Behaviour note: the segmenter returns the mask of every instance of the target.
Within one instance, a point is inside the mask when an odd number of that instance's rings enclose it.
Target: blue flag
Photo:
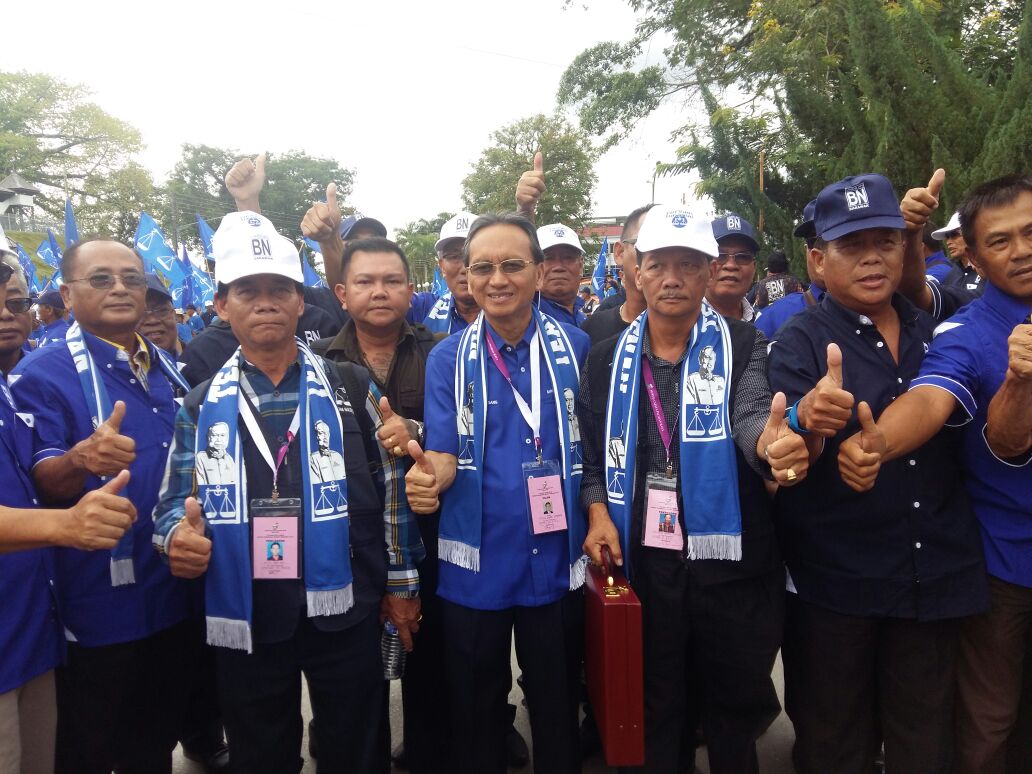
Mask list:
[[[436,298],[440,298],[448,292],[448,288],[439,270],[439,266],[435,266],[431,290]]]
[[[603,294],[607,267],[609,246],[607,237],[605,237],[602,244],[598,257],[595,269],[592,276],[592,290],[594,294],[601,298]]]
[[[35,266],[31,259],[20,244],[14,242],[14,247],[20,264],[22,268],[30,294],[37,294],[40,289],[37,282]]]
[[[315,271],[310,262],[307,253],[302,246],[301,255],[304,285],[310,287],[327,287],[326,283]],[[311,240],[305,238],[305,243],[308,244]]]
[[[45,264],[56,269],[59,268],[62,254],[52,234],[48,228],[48,239],[42,241],[37,249],[36,254]]]
[[[208,224],[203,220],[199,214],[196,214],[199,235],[201,239],[204,252],[207,260],[211,261],[215,261],[212,245],[212,240],[214,233]]]
[[[65,211],[65,248],[67,249],[80,241],[79,233],[76,220],[72,208],[72,204],[70,198],[66,198]]]
[[[193,296],[193,301],[198,309],[202,310],[207,303],[214,301],[215,291],[215,284],[211,277],[202,269],[191,263],[192,274],[191,285]]]
[[[143,258],[146,272],[160,272],[173,286],[181,283],[185,275],[184,271],[174,251],[165,238],[159,226],[150,215],[145,212],[141,212],[139,224],[134,237],[134,244],[137,250]]]

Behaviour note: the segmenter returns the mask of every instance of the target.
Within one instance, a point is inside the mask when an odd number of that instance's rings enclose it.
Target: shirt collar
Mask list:
[[[95,335],[96,339],[110,346],[116,350],[116,355],[117,359],[126,360],[132,360],[136,362],[146,371],[150,371],[151,361],[151,355],[147,342],[139,333],[135,333],[137,344],[137,351],[134,353],[129,353],[125,347],[117,343]]]
[[[486,319],[484,320],[486,333],[491,336],[499,351],[510,344],[501,338]],[[533,315],[518,345],[517,346],[525,345],[529,347],[530,342],[537,330]]]
[[[875,328],[874,322],[867,316],[849,309],[838,302],[828,293],[824,293],[820,304],[827,309],[831,314],[845,321],[852,326],[858,326],[862,328]],[[894,293],[891,302],[899,317],[901,325],[910,326],[918,319],[919,311],[912,303],[899,293]]]
[[[745,322],[752,322],[756,315],[753,305],[749,302],[747,298],[743,297],[741,300],[742,310],[742,320]]]
[[[326,351],[327,358],[331,360],[334,353],[340,353],[348,362],[362,363],[362,354],[357,337],[357,333],[353,319],[349,319],[339,333],[333,338]],[[414,339],[414,333],[407,321],[402,320],[398,343],[399,351],[405,344],[407,339]]]
[[[819,301],[825,294],[826,290],[816,285],[815,283],[811,282],[808,289],[809,289],[815,300]]]
[[[1028,305],[1001,290],[992,283],[987,281],[982,298],[985,304],[997,314],[1012,328],[1016,326],[1028,318],[1032,310]]]

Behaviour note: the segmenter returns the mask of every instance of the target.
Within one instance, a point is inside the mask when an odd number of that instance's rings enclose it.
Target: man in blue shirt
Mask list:
[[[961,618],[986,610],[988,595],[976,525],[963,489],[954,436],[943,431],[913,454],[882,466],[878,484],[860,496],[842,483],[836,458],[841,445],[903,394],[917,373],[937,321],[896,292],[905,278],[924,288],[923,261],[905,263],[904,222],[892,183],[880,175],[866,173],[825,186],[817,198],[814,262],[828,289],[820,303],[786,322],[770,350],[767,368],[772,389],[786,392],[791,426],[809,435],[814,456],[810,475],[798,486],[780,491],[775,500],[780,541],[790,575],[783,654],[786,685],[786,708],[796,728],[795,768],[803,774],[866,772],[883,740],[888,767],[903,771],[949,771],[953,727],[954,664]],[[939,299],[938,317],[952,313],[948,295]]]
[[[990,611],[967,619],[962,628],[958,669],[957,772],[1004,772],[1007,739],[1016,720],[1021,690],[1023,661],[1032,618],[1032,422],[1032,256],[1032,177],[1013,175],[985,183],[969,193],[958,209],[965,242],[986,278],[985,294],[940,326],[910,391],[892,404],[878,419],[877,430],[866,431],[842,446],[840,460],[844,480],[858,490],[874,485],[878,465],[912,453],[947,425],[962,427],[966,487],[980,525],[989,579]],[[937,197],[926,189],[909,190],[902,207],[910,226],[917,229],[937,206]]]
[[[440,272],[448,288],[448,292],[439,299],[433,299],[429,310],[421,321],[430,331],[452,333],[463,330],[476,318],[480,310],[469,289],[469,285],[463,258],[463,246],[470,227],[477,217],[471,213],[461,211],[442,226],[435,247]],[[414,298],[412,307],[415,312],[425,307],[426,301],[419,305]],[[425,293],[417,296],[433,296]]]
[[[41,501],[63,506],[100,487],[125,467],[132,473],[126,492],[139,514],[132,528],[111,551],[90,553],[65,547],[55,551],[55,588],[69,644],[67,665],[57,671],[59,718],[57,749],[58,770],[87,771],[168,771],[182,718],[184,658],[192,630],[185,624],[192,602],[189,585],[172,577],[150,546],[153,525],[151,515],[164,472],[177,404],[186,387],[170,359],[135,333],[143,311],[146,288],[141,258],[131,249],[109,240],[88,240],[76,245],[62,257],[62,296],[75,309],[77,322],[62,341],[38,350],[18,364],[13,392],[21,409],[33,414],[32,473]]]
[[[542,312],[561,322],[579,326],[587,319],[581,309],[585,301],[577,293],[583,269],[584,252],[576,232],[568,226],[558,223],[537,228],[537,236],[545,257],[542,283],[537,304]]]
[[[586,564],[581,549],[585,521],[573,488],[580,485],[580,431],[571,406],[589,341],[584,333],[538,312],[532,302],[542,280],[544,259],[533,225],[519,214],[481,216],[472,226],[465,247],[470,288],[483,312],[482,320],[440,343],[428,357],[426,388],[426,455],[410,441],[415,463],[405,480],[410,506],[418,513],[432,513],[441,507],[439,595],[442,601],[458,770],[491,773],[506,771],[507,696],[510,689],[510,645],[513,626],[530,714],[536,768],[545,771],[574,771],[579,769],[577,710],[583,618],[579,594]],[[555,515],[561,501],[562,519]]]
[[[192,304],[188,304],[185,308],[185,321],[193,331],[193,335],[197,335],[202,332],[206,328],[204,321],[197,313],[196,307]]]
[[[63,341],[69,326],[66,317],[66,309],[60,291],[54,290],[43,294],[39,297],[37,314],[43,325],[39,331],[36,339],[38,348],[51,343]]]

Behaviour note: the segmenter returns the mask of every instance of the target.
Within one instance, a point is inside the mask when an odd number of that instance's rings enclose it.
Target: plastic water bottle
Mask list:
[[[381,653],[383,662],[384,678],[388,680],[400,679],[404,672],[406,652],[400,638],[397,627],[389,620],[384,623],[384,628],[381,640]]]

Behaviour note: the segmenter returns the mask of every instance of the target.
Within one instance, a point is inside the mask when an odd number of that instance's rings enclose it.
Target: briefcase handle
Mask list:
[[[604,544],[601,547],[601,567],[602,573],[606,579],[606,585],[610,587],[616,585],[613,577],[612,570],[615,564],[611,551],[608,545]]]
[[[602,590],[603,595],[609,597],[615,597],[629,594],[630,588],[626,579],[616,566],[610,548],[606,545],[601,546],[601,556],[602,560],[601,567],[602,573],[605,579],[605,584]],[[620,578],[613,577],[619,572]]]

